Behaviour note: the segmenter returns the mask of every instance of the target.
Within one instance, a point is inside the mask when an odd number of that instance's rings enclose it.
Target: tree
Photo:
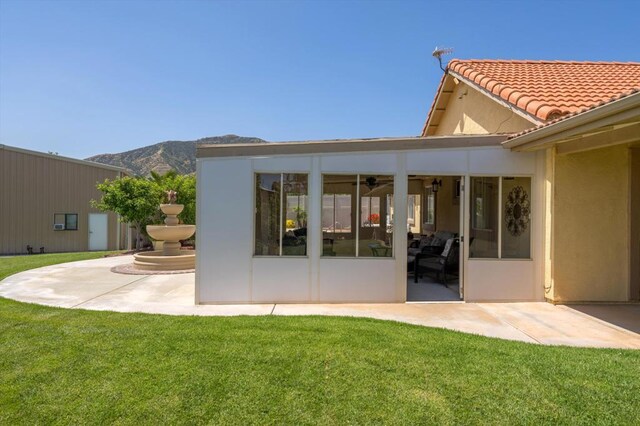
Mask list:
[[[192,175],[181,175],[172,170],[162,175],[151,170],[151,176],[147,179],[156,184],[163,191],[173,190],[177,192],[177,204],[184,204],[184,210],[177,216],[183,224],[195,224],[196,192],[196,178]]]
[[[92,206],[103,211],[113,211],[119,214],[121,222],[130,223],[135,227],[137,232],[136,245],[136,249],[140,249],[141,241],[141,235],[145,231],[144,227],[151,223],[151,219],[157,212],[161,201],[164,195],[159,185],[147,179],[126,176],[113,180],[106,179],[103,183],[99,183],[97,187],[103,194],[102,198],[98,201],[94,200],[90,201]]]

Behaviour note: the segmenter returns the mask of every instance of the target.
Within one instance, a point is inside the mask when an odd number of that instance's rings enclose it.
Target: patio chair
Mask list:
[[[422,276],[425,272],[435,271],[437,280],[441,280],[444,285],[447,286],[447,273],[455,270],[458,265],[459,249],[459,238],[450,238],[446,243],[444,249],[441,254],[437,255],[427,254],[417,254],[414,264],[414,282],[418,283],[418,278]]]
[[[440,254],[444,248],[445,244],[448,239],[456,237],[456,233],[448,231],[438,231],[429,236],[422,236],[420,240],[411,242],[408,249],[408,256],[414,256],[420,253],[431,253]]]
[[[422,236],[419,241],[413,241],[409,246],[407,260],[407,269],[408,275],[415,274],[416,265],[415,262],[419,254],[421,258],[430,257],[435,257],[440,256],[444,249],[447,241],[452,238],[458,237],[456,233],[448,231],[439,231],[429,236]]]

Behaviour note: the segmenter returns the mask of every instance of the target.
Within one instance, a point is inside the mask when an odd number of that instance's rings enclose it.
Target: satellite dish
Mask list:
[[[442,65],[442,56],[445,55],[453,53],[453,48],[438,48],[437,45],[432,53],[432,56],[437,59],[438,59],[440,67],[443,71],[444,72],[446,72],[445,68]]]

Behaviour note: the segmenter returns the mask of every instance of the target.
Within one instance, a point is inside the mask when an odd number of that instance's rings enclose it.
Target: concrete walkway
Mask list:
[[[194,274],[158,275],[125,275],[112,273],[109,269],[119,264],[132,263],[131,255],[55,265],[23,272],[9,277],[0,283],[0,296],[20,301],[60,307],[125,312],[140,312],[179,315],[231,316],[236,315],[333,315],[363,317],[391,320],[426,326],[439,327],[487,336],[533,343],[593,347],[630,348],[640,349],[640,305],[604,305],[556,306],[546,303],[439,303],[375,304],[281,304],[229,305],[194,305]]]

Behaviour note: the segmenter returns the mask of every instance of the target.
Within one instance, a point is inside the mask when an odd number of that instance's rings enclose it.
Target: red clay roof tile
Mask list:
[[[539,125],[511,135],[507,138],[510,140],[556,123],[576,116],[586,112],[624,98],[632,95],[640,93],[640,88],[635,88],[616,95],[606,100],[599,102],[588,107],[579,109],[571,113],[559,117]]]
[[[587,62],[565,61],[487,60],[461,60],[453,59],[448,65],[448,70],[469,80],[513,105],[544,121],[551,120],[568,114],[572,114],[594,106],[635,89],[640,89],[640,62]]]

